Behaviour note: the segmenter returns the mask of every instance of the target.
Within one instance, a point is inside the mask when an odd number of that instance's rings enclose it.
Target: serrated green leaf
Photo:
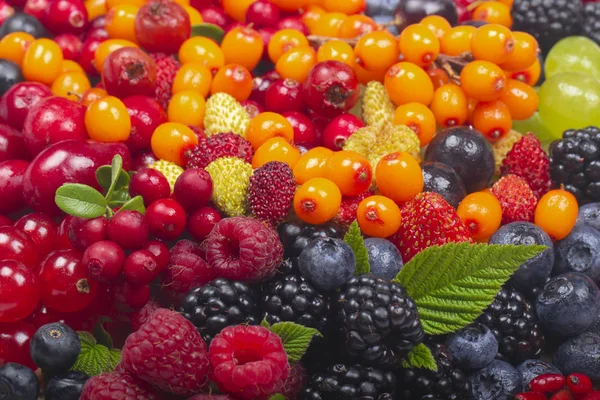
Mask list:
[[[76,183],[67,183],[58,188],[55,195],[55,201],[57,205],[61,210],[70,215],[87,219],[102,216],[106,211],[106,200],[100,192],[89,186]]]
[[[77,360],[71,369],[72,370],[84,372],[90,376],[98,375],[105,372],[112,372],[116,366],[120,362],[121,356],[121,351],[117,349],[110,350],[106,347],[97,343],[96,340],[92,334],[88,332],[78,332],[81,343],[81,350]]]
[[[191,26],[191,32],[190,37],[195,37],[197,36],[206,37],[213,40],[218,44],[220,44],[225,34],[224,30],[218,26],[213,24],[205,23],[202,23]]]
[[[438,371],[437,363],[430,349],[425,345],[421,343],[413,348],[402,362],[402,366],[405,368],[421,368],[428,369],[434,371]]]
[[[276,393],[278,394],[271,395],[269,398],[269,400],[287,400],[287,397],[280,393]]]
[[[82,345],[92,346],[96,344],[97,343],[95,338],[91,333],[84,331],[77,332],[79,338]]]
[[[356,265],[355,275],[359,275],[366,274],[370,272],[369,258],[367,249],[364,243],[364,239],[357,221],[353,221],[344,237],[344,241],[351,247],[355,255]]]
[[[302,325],[291,322],[281,322],[275,324],[270,327],[270,330],[281,338],[282,343],[288,357],[288,362],[293,363],[299,361],[306,352],[314,335],[322,337],[322,334],[317,330],[313,328],[309,328]]]
[[[118,212],[127,210],[136,211],[140,213],[141,214],[145,214],[145,209],[144,202],[142,196],[137,196],[131,199],[122,205]]]
[[[521,264],[545,250],[546,246],[490,245],[484,244],[452,243],[442,246],[433,246],[419,253],[406,264],[394,280],[406,288],[407,292],[415,301],[425,333],[433,335],[452,333],[472,323],[494,299],[500,289]]]
[[[116,367],[121,361],[121,351],[122,350],[113,348],[109,352],[109,365],[111,369],[113,372]]]

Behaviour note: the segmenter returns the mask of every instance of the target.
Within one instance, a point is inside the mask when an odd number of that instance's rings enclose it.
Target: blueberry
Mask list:
[[[495,232],[489,240],[489,244],[511,245],[541,245],[549,247],[541,253],[523,263],[512,277],[510,283],[516,289],[522,292],[529,293],[532,288],[543,285],[551,274],[555,258],[553,242],[549,236],[540,227],[528,222],[514,222],[503,226]]]
[[[554,355],[554,364],[562,371],[565,376],[575,372],[584,374],[596,381],[600,380],[600,335],[588,332],[579,335],[566,341],[560,345]]]
[[[342,234],[340,227],[334,224],[316,225],[312,225],[295,222],[286,222],[278,226],[278,232],[281,240],[284,246],[286,257],[298,257],[305,247],[313,240],[320,237],[325,237],[340,238]]]
[[[389,16],[391,21],[393,17],[393,12],[399,1],[400,0],[367,0],[365,14],[368,16],[373,18],[379,16]]]
[[[556,261],[554,267],[554,273],[556,275],[568,272],[578,272],[586,275],[596,282],[600,281],[600,231],[588,226],[582,225],[576,225],[567,237],[557,242],[555,246]]]
[[[553,278],[547,283],[537,299],[536,306],[538,317],[543,327],[550,332],[564,336],[572,336],[580,334],[590,327],[596,320],[600,310],[600,291],[594,282],[584,274],[578,273],[566,273]]]
[[[488,185],[494,173],[495,167],[494,157],[491,145],[487,139],[477,130],[465,127],[455,127],[441,130],[428,145],[425,154],[424,160],[442,163],[454,169],[461,178],[466,188],[469,193],[485,189]]]
[[[590,203],[584,205],[579,208],[579,212],[577,220],[577,224],[584,224],[593,228],[600,231],[600,203]]]
[[[0,26],[0,39],[9,34],[15,32],[25,32],[32,35],[34,38],[38,39],[47,36],[47,32],[43,25],[35,17],[21,12],[17,12],[7,19]]]
[[[531,380],[536,377],[542,374],[551,373],[556,373],[561,374],[561,371],[553,365],[544,361],[535,359],[530,359],[532,360],[527,360],[520,364],[517,368],[521,376],[523,386],[522,390],[526,391]]]
[[[83,388],[89,377],[87,374],[77,371],[71,371],[52,377],[46,384],[44,390],[45,400],[77,400],[80,398]]]
[[[403,263],[400,252],[394,244],[388,240],[379,238],[370,238],[365,240],[365,245],[369,255],[370,273],[382,279],[389,280],[393,280],[403,267]]]
[[[471,370],[483,368],[494,360],[498,351],[498,342],[491,330],[485,325],[478,323],[474,323],[455,333],[447,339],[446,344],[453,356],[457,365],[462,368]]]
[[[310,242],[302,252],[299,258],[299,267],[301,274],[315,286],[318,290],[325,291],[329,291],[337,288],[353,277],[356,266],[355,256],[350,246],[342,240],[330,238],[319,238]]]
[[[19,364],[13,363],[8,363],[0,366],[0,399],[11,400],[38,400],[38,398],[40,387],[38,379],[31,369]]]
[[[432,192],[440,194],[452,207],[457,208],[459,204],[466,196],[466,189],[459,175],[451,168],[444,164],[436,162],[426,162],[421,164],[422,171],[424,182],[424,186],[423,191]]]
[[[58,373],[68,370],[75,362],[80,352],[81,346],[80,340],[77,334],[73,329],[66,325],[61,323],[51,323],[42,326],[36,332],[32,338],[30,344],[30,353],[33,360],[42,370]]]
[[[505,361],[499,360],[495,360],[484,368],[471,374],[469,379],[472,386],[473,400],[497,400],[512,399],[516,394],[522,390],[521,374],[515,368]]]
[[[439,15],[443,17],[453,26],[457,24],[458,18],[456,7],[453,0],[400,0],[397,5],[394,11],[394,15],[397,20],[402,21],[402,26],[419,23],[423,18],[429,15]]]
[[[24,77],[21,70],[20,66],[13,62],[5,59],[0,59],[0,97],[13,86],[18,83],[24,81]]]

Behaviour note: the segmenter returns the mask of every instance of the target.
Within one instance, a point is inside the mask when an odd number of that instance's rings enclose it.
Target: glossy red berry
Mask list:
[[[118,283],[115,288],[115,300],[120,311],[129,312],[140,309],[146,305],[150,299],[151,294],[149,285],[133,285],[124,279]]]
[[[20,131],[31,108],[45,98],[52,96],[52,93],[49,87],[41,83],[35,82],[20,82],[10,88],[4,95],[0,97],[0,121]]]
[[[46,15],[47,10],[49,7],[50,0],[26,0],[23,8],[23,12],[32,16],[36,18],[43,24],[45,23]]]
[[[98,76],[98,71],[95,66],[95,53],[97,49],[100,45],[106,38],[94,37],[90,37],[84,41],[82,46],[81,53],[79,57],[78,62],[87,74],[91,76]]]
[[[113,281],[121,275],[126,256],[124,251],[117,243],[110,241],[101,241],[93,244],[85,250],[83,254],[82,263],[86,267],[91,278],[101,282],[108,282]]]
[[[56,34],[66,33],[77,34],[81,34],[85,29],[88,23],[88,15],[87,10],[82,0],[54,0],[49,3],[44,20],[45,26],[51,31]]]
[[[107,235],[108,239],[116,243],[124,249],[138,249],[142,247],[147,240],[150,232],[150,228],[146,219],[143,215],[136,211],[130,210],[124,210],[126,211],[117,212],[110,220],[107,227]]]
[[[150,52],[172,54],[177,53],[182,43],[190,37],[191,28],[189,15],[182,6],[175,2],[163,0],[149,2],[140,8],[135,17],[135,34],[139,44]]]
[[[309,108],[317,114],[324,117],[333,117],[351,109],[357,102],[359,98],[359,81],[353,69],[347,65],[341,62],[333,60],[317,63],[311,70],[308,77],[303,86],[304,101]]]
[[[18,159],[25,160],[30,158],[28,151],[22,136],[21,132],[14,129],[7,125],[0,124],[0,162],[8,161]]]
[[[583,374],[577,373],[572,373],[567,378],[567,385],[570,390],[575,394],[586,394],[592,392],[593,386],[591,379],[587,376]]]
[[[139,195],[144,199],[144,204],[147,206],[160,199],[167,198],[171,195],[171,191],[169,183],[166,177],[161,172],[151,168],[143,168],[131,177],[129,188],[129,192],[132,198]]]
[[[342,150],[345,142],[355,131],[365,126],[361,119],[349,113],[344,113],[331,120],[324,130],[322,140],[324,146],[332,150],[337,151]]]
[[[26,171],[29,165],[29,161],[17,160],[8,160],[0,163],[0,213],[8,214],[19,210],[24,207],[23,188],[23,179]]]
[[[523,392],[525,393],[520,393],[515,396],[513,400],[547,400],[547,398],[544,394],[537,392]]]
[[[187,222],[188,226],[188,230],[194,239],[201,242],[207,237],[214,227],[222,218],[218,211],[210,207],[204,207],[199,209],[190,215]]]
[[[145,243],[141,250],[146,250],[153,254],[157,262],[160,269],[163,270],[168,266],[169,262],[169,249],[164,243],[157,240],[151,240]]]
[[[110,95],[122,98],[134,95],[149,96],[154,96],[157,74],[156,65],[153,59],[142,50],[134,47],[123,47],[112,52],[108,55],[104,63],[102,75],[102,81],[104,88]]]
[[[213,189],[213,183],[209,173],[203,169],[199,168],[191,168],[186,170],[178,177],[174,186],[174,193],[175,199],[187,212],[191,212],[204,206],[210,201]]]
[[[17,228],[10,226],[3,227],[0,227],[0,260],[14,260],[19,262],[31,269],[35,269],[38,265],[40,258],[36,248],[35,244],[26,233]]]
[[[563,388],[566,384],[566,379],[563,375],[559,374],[551,373],[546,373],[548,374],[543,374],[536,377],[529,383],[529,386],[532,391],[543,393],[552,393],[557,391]]]
[[[223,29],[225,29],[231,20],[227,15],[222,8],[215,5],[212,5],[205,7],[200,10],[201,15],[204,22],[216,25]]]
[[[269,27],[273,27],[280,20],[280,11],[278,7],[269,0],[257,0],[248,7],[246,14],[246,22],[253,24],[256,28]]]
[[[563,389],[553,394],[550,398],[550,400],[573,400],[575,399],[573,395],[570,390],[566,389]],[[584,400],[600,400],[600,392],[593,392],[598,394],[594,395],[593,393],[586,395],[581,399]]]
[[[139,285],[148,284],[154,280],[158,276],[161,271],[161,269],[154,255],[149,250],[137,250],[130,254],[125,261],[124,270],[125,277],[130,284],[135,285]]]
[[[42,213],[32,213],[24,216],[15,222],[14,226],[27,234],[34,243],[41,258],[43,258],[48,254],[57,248],[58,240],[58,227],[52,218]]]
[[[264,112],[266,111],[264,107],[262,105],[255,101],[251,100],[245,100],[241,102],[240,103],[240,104],[246,111],[250,117],[251,118],[253,118],[259,114]]]
[[[156,201],[149,206],[146,211],[146,218],[150,227],[150,232],[159,239],[164,240],[172,240],[177,238],[182,234],[185,229],[186,223],[186,214],[184,209],[177,201],[170,199],[162,199]]]
[[[67,235],[74,248],[82,252],[94,243],[106,239],[108,222],[105,217],[99,217],[92,219],[84,219],[76,217],[67,216],[59,228],[59,237],[63,223],[67,229]]]
[[[265,100],[266,92],[271,85],[280,78],[263,75],[254,77],[252,83],[252,90],[249,99],[255,101],[264,106],[265,106]]]
[[[275,30],[289,29],[293,29],[297,30],[301,32],[305,35],[309,35],[309,31],[307,26],[302,22],[299,16],[289,16],[279,20],[275,26]]]
[[[159,159],[154,155],[152,151],[145,151],[147,152],[142,152],[133,158],[132,163],[132,167],[133,171],[138,171],[142,169],[150,166]]]
[[[63,52],[63,56],[65,60],[71,60],[76,61],[80,56],[83,44],[80,38],[73,34],[69,33],[65,33],[57,36],[53,39],[59,46]]]
[[[294,143],[297,145],[316,145],[319,140],[317,129],[313,121],[304,114],[300,112],[291,111],[293,112],[285,112],[281,114],[289,121],[294,130]]]
[[[17,322],[0,324],[0,366],[10,362],[17,363],[28,367],[34,370],[37,368],[31,358],[29,349],[31,339],[35,333],[36,329],[33,324],[26,320]]]
[[[23,319],[29,316],[36,308],[40,298],[38,280],[33,270],[17,260],[4,260],[0,262],[0,323],[15,322]]]
[[[1,215],[0,216],[0,227],[7,226],[11,226],[13,225],[13,221],[9,218],[7,216]]]
[[[151,138],[154,131],[159,125],[167,122],[167,114],[163,108],[153,97],[147,96],[131,96],[123,99],[123,103],[127,109],[131,122],[131,129],[129,137],[125,143],[131,151],[136,152],[151,149]]]
[[[273,82],[265,92],[265,105],[268,111],[279,113],[290,112],[302,112],[304,105],[302,90],[302,85],[296,81],[291,79],[280,79]]]

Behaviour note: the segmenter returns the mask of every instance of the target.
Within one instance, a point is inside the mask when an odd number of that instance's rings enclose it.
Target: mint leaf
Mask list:
[[[76,183],[67,183],[58,188],[55,194],[55,201],[57,205],[61,210],[70,215],[87,219],[99,217],[105,214],[107,205],[106,200],[100,192],[89,186]]]
[[[92,376],[98,375],[105,372],[112,372],[116,366],[120,362],[121,356],[121,352],[117,349],[110,350],[106,347],[97,343],[96,340],[92,334],[88,332],[78,332],[81,343],[81,350],[77,360],[71,370],[80,371]]]
[[[366,274],[370,272],[369,258],[367,249],[364,243],[364,239],[357,221],[353,221],[344,237],[344,241],[351,247],[355,255],[356,261],[356,266],[355,275]]]
[[[225,34],[224,30],[218,26],[213,24],[205,23],[202,23],[191,26],[191,32],[190,37],[200,36],[210,38],[218,44],[220,44]]]
[[[279,393],[272,395],[269,398],[269,400],[286,400],[287,398],[283,394]]]
[[[145,213],[145,209],[144,202],[142,196],[137,196],[131,199],[122,205],[118,212],[126,210],[138,211],[141,215]]]
[[[421,343],[413,348],[405,358],[402,363],[403,368],[421,368],[428,369],[434,371],[438,371],[437,363],[430,350],[427,346]]]
[[[406,288],[407,292],[415,301],[425,333],[433,335],[452,333],[472,323],[494,299],[496,295],[504,284],[522,263],[545,250],[546,246],[490,245],[484,244],[453,243],[442,246],[433,246],[419,253],[406,264],[394,280]]]
[[[302,325],[291,322],[281,322],[275,324],[270,327],[271,331],[280,337],[284,348],[288,356],[288,362],[293,363],[299,361],[307,350],[314,335],[322,337],[322,334],[317,330],[313,328],[309,328]]]

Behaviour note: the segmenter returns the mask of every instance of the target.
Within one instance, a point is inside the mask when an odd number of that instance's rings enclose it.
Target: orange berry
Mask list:
[[[198,137],[189,127],[180,123],[168,122],[160,125],[155,129],[151,138],[151,148],[155,156],[160,159],[172,162],[182,167],[187,161],[186,153],[198,143]]]
[[[181,46],[178,53],[179,60],[181,64],[194,63],[203,65],[209,69],[213,73],[225,65],[225,57],[222,50],[220,48],[214,41],[204,37],[193,37],[186,40]]]
[[[76,102],[80,100],[81,96],[92,87],[86,74],[82,72],[66,72],[68,73],[63,73],[56,78],[52,84],[51,89],[52,93],[57,96],[64,97]]]
[[[473,127],[483,134],[491,141],[495,141],[507,134],[512,128],[512,120],[509,108],[500,100],[489,102],[479,102],[474,109],[471,120]]]
[[[95,101],[101,98],[108,96],[108,94],[105,89],[99,88],[91,88],[84,92],[84,93],[81,98],[80,103],[87,107],[88,106]]]
[[[327,179],[318,177],[309,180],[300,186],[295,193],[293,202],[295,213],[301,220],[310,224],[324,224],[335,217],[340,207],[342,196],[338,187],[331,181]]]
[[[334,12],[328,12],[321,16],[319,23],[315,25],[311,31],[311,34],[316,35],[328,37],[339,37],[340,29],[343,23],[348,17],[346,14]]]
[[[498,199],[492,194],[485,192],[476,192],[470,194],[461,201],[457,209],[457,213],[460,219],[461,219],[476,241],[486,242],[499,227],[501,223],[502,215],[502,208]]]
[[[420,24],[425,26],[440,40],[444,35],[447,32],[452,28],[450,23],[444,18],[440,16],[436,15],[430,15],[423,18],[420,22]]]
[[[345,19],[342,23],[339,28],[338,35],[339,38],[353,38],[358,37],[371,32],[375,31],[379,29],[377,23],[370,17],[360,14],[352,15]]]
[[[529,67],[523,70],[515,72],[506,72],[507,77],[511,79],[515,79],[526,83],[531,86],[535,86],[539,80],[541,73],[541,64],[537,57],[533,64]]]
[[[442,86],[449,83],[450,81],[448,74],[441,68],[435,68],[430,67],[425,70],[432,81],[435,90]]]
[[[472,98],[468,98],[468,116],[467,120],[470,124],[472,121],[473,117],[473,113],[475,109],[475,108],[479,102],[476,100]]]
[[[244,22],[248,8],[256,0],[222,0],[221,5],[226,14],[235,20],[239,22]]]
[[[424,70],[415,64],[408,62],[400,62],[393,65],[385,74],[384,83],[387,92],[393,102],[397,105],[401,105],[412,102],[417,102],[425,105],[429,105],[433,99],[434,91],[432,81]]]
[[[512,6],[514,2],[514,0],[497,0],[509,7],[513,7]]]
[[[306,25],[310,32],[312,32],[313,28],[319,23],[321,16],[325,14],[326,12],[324,9],[316,5],[311,5],[307,7],[301,17],[302,22]]]
[[[488,61],[496,64],[500,64],[508,60],[514,49],[515,42],[513,35],[509,29],[501,25],[495,24],[487,24],[477,29],[473,35],[471,41],[471,51],[475,59]]]
[[[107,11],[106,0],[87,0],[83,2],[88,14],[88,21],[92,21],[98,17],[105,15]]]
[[[484,21],[493,24],[499,24],[511,29],[513,21],[510,8],[510,7],[499,1],[489,1],[482,3],[476,7],[472,14],[472,19],[478,21]]]
[[[414,24],[406,27],[399,36],[399,43],[400,49],[405,61],[411,62],[423,67],[431,64],[437,57],[440,51],[440,45],[439,40],[435,34],[427,26],[419,24]]]
[[[181,5],[188,14],[190,21],[190,25],[196,25],[202,23],[203,23],[203,19],[199,11],[193,7],[189,5]]]
[[[419,138],[421,147],[427,145],[432,139],[436,131],[436,122],[433,112],[426,106],[420,103],[411,102],[400,106],[396,109],[393,122],[394,124],[405,125],[414,131]]]
[[[132,42],[137,43],[137,38],[135,32],[135,18],[140,6],[125,4],[119,4],[108,11],[106,15],[106,20],[105,27],[110,38],[115,39],[124,39]]]
[[[173,81],[172,88],[172,92],[173,94],[188,90],[194,90],[200,93],[202,96],[206,98],[210,92],[210,90],[212,83],[213,77],[209,69],[201,64],[189,63],[181,66],[177,72]]]
[[[550,191],[541,197],[535,209],[534,222],[547,233],[554,240],[560,240],[566,237],[571,231],[575,225],[577,219],[579,208],[576,198],[568,191],[560,189]]]
[[[338,12],[343,13],[348,15],[357,14],[365,10],[366,6],[366,0],[346,0],[342,1],[338,0],[322,0],[322,5],[325,10],[329,12]]]
[[[64,59],[61,65],[61,73],[72,72],[78,72],[85,73],[85,72],[81,66],[76,62],[72,60],[68,60]]]
[[[471,47],[471,40],[473,35],[477,29],[476,27],[465,25],[461,25],[452,28],[444,34],[444,35],[440,40],[440,53],[452,56],[457,56],[470,51]]]
[[[0,39],[0,50],[1,58],[11,61],[21,66],[27,48],[35,39],[33,36],[25,32],[12,32]]]
[[[295,80],[300,83],[304,83],[309,75],[310,71],[317,62],[317,54],[310,46],[305,48],[298,48],[290,49],[279,58],[275,66],[276,71],[282,78]]]
[[[106,4],[106,9],[107,11],[121,4],[125,4],[137,6],[138,8],[143,6],[146,2],[146,0],[105,0]]]
[[[297,148],[281,137],[273,137],[262,144],[255,152],[252,158],[252,167],[256,169],[271,161],[278,161],[286,163],[291,168],[293,169],[300,156],[300,152]]]
[[[40,82],[49,85],[61,74],[62,70],[63,53],[60,47],[54,41],[43,38],[35,40],[29,44],[22,61],[22,69],[23,75],[27,80]]]
[[[333,153],[333,151],[324,147],[315,147],[300,156],[295,165],[293,171],[296,183],[300,185],[313,178],[325,176],[325,168],[327,160]]]
[[[514,42],[514,49],[507,59],[503,62],[501,66],[504,70],[515,71],[519,71],[528,68],[537,61],[538,47],[537,40],[529,34],[524,32],[513,32]]]
[[[341,150],[343,151],[334,152],[327,160],[325,168],[325,177],[336,184],[344,196],[356,196],[368,189],[371,184],[373,175],[371,166],[369,162],[365,157],[358,153],[353,151]]]
[[[247,69],[240,65],[236,64],[228,64],[218,70],[217,74],[213,78],[211,89],[211,94],[222,92],[227,93],[239,101],[243,101],[249,98],[252,91],[252,75]]]
[[[360,202],[357,211],[357,220],[362,232],[369,236],[381,238],[385,238],[393,235],[399,229],[401,222],[401,213],[399,207],[390,199],[384,196],[374,195],[366,198]]]
[[[131,121],[126,107],[121,100],[113,96],[105,96],[95,101],[88,106],[85,115],[85,124],[89,137],[93,140],[101,142],[123,142],[127,140],[129,136],[131,128]]]
[[[300,9],[304,7],[308,4],[308,0],[273,0],[272,2],[279,8],[284,11],[289,12],[293,12],[293,11],[297,12]]]
[[[441,87],[436,90],[430,107],[435,117],[435,119],[438,125],[444,127],[450,127],[462,125],[468,119],[468,100],[466,95],[460,86],[452,83],[441,86]]]
[[[330,60],[334,60],[342,62],[353,68],[356,64],[356,60],[353,49],[349,44],[343,41],[334,39],[328,41],[319,47],[317,54],[317,63]]]
[[[182,91],[174,94],[169,102],[167,113],[169,122],[177,122],[188,126],[203,127],[203,123],[206,106],[205,98],[197,91],[191,90],[186,91]]]
[[[283,137],[287,142],[292,142],[294,137],[294,131],[292,126],[286,118],[279,114],[271,112],[264,112],[251,119],[246,134],[246,138],[252,145],[255,150],[268,140],[275,137]]]
[[[415,196],[423,191],[424,183],[421,167],[415,158],[408,153],[404,152],[394,152],[383,157],[378,163],[376,167],[376,183],[380,193],[397,203],[404,203],[412,200]]]
[[[221,43],[221,47],[227,63],[233,63],[241,65],[249,70],[253,70],[258,64],[263,54],[264,44],[262,37],[256,30],[246,27],[238,27],[229,31],[224,37]]]
[[[507,106],[510,111],[511,116],[513,120],[525,120],[532,116],[538,108],[539,99],[536,91],[530,86],[518,80],[510,79],[507,83],[507,87],[500,98],[501,101]]]
[[[137,44],[131,41],[122,39],[109,39],[101,43],[96,50],[94,57],[94,66],[98,72],[102,73],[103,69],[104,63],[109,54],[121,48],[126,47],[139,47]]]
[[[273,34],[268,44],[268,53],[269,57],[273,63],[276,63],[283,54],[291,49],[301,47],[309,47],[309,42],[305,35],[299,31],[294,29],[282,29]]]
[[[398,42],[392,34],[386,31],[377,31],[368,33],[360,37],[354,49],[357,60],[365,69],[374,71],[381,70],[388,68],[392,65],[397,62],[400,52],[398,48]]]
[[[360,64],[356,63],[353,68],[356,74],[358,79],[361,84],[366,85],[371,81],[377,81],[383,83],[387,70],[385,69],[377,71],[370,71],[362,67]]]
[[[487,61],[473,61],[466,65],[460,73],[461,87],[468,96],[480,101],[492,101],[498,99],[506,87],[506,76],[502,70],[496,65]]]

